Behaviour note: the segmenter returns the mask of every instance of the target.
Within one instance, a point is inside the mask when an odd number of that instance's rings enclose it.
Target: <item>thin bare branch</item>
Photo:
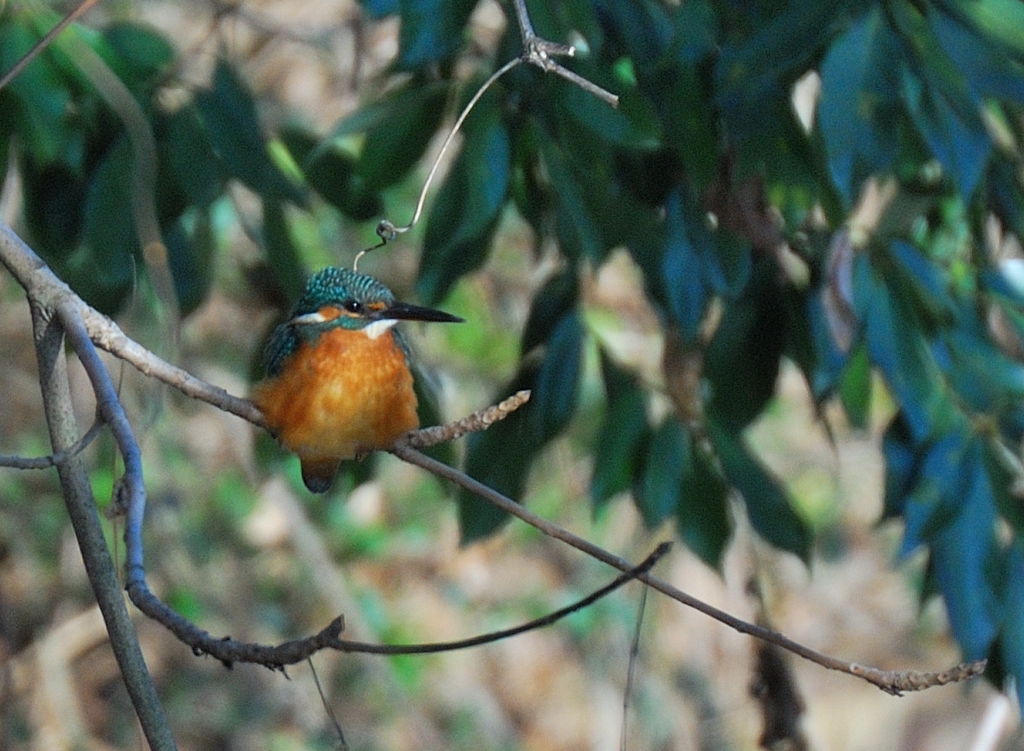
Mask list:
[[[208,403],[260,427],[264,427],[263,415],[249,400],[232,395],[220,387],[214,386],[167,362],[127,336],[115,322],[87,305],[61,280],[53,273],[45,263],[9,226],[0,221],[0,261],[25,290],[29,298],[37,303],[44,311],[52,311],[65,302],[73,303],[77,308],[91,339],[101,348],[132,365],[145,375],[155,378],[177,389],[188,396]]]
[[[47,456],[39,457],[0,456],[0,467],[6,467],[18,469],[45,469],[53,467],[65,462],[69,458],[81,452],[97,437],[104,427],[104,423],[100,420],[96,420],[85,434],[66,450],[57,452]]]
[[[547,72],[553,72],[614,107],[618,106],[619,97],[561,65],[553,58],[558,57],[573,57],[576,51],[573,46],[549,41],[538,36],[535,32],[524,0],[513,0],[517,21],[520,31],[523,49],[521,59],[534,65]]]
[[[429,644],[407,645],[377,645],[341,640],[338,647],[341,651],[393,655],[424,654],[453,651],[495,642],[532,630],[548,626],[569,615],[587,607],[625,584],[650,570],[671,549],[671,543],[662,542],[641,564],[621,574],[608,584],[585,597],[565,607],[541,617],[515,627],[462,640]]]
[[[940,672],[912,672],[898,673],[862,666],[823,654],[792,640],[780,633],[745,621],[707,603],[650,574],[641,574],[637,578],[659,592],[728,626],[739,632],[769,642],[828,669],[859,677],[894,695],[967,679],[983,672],[986,662],[982,660],[958,665]],[[622,571],[630,571],[630,564],[624,559],[538,515],[500,493],[459,471],[429,457],[410,446],[399,443],[390,450],[393,454],[438,476],[449,480],[537,529],[545,535],[561,541],[596,559]]]
[[[412,431],[399,440],[414,448],[421,449],[458,439],[469,433],[483,431],[496,422],[502,420],[528,402],[531,394],[530,390],[522,390],[497,405],[485,408],[459,420],[440,426],[433,426]]]
[[[84,0],[58,22],[55,26],[15,63],[11,69],[0,78],[0,91],[4,88],[26,68],[34,59],[50,45],[63,30],[98,2],[98,0]],[[0,2],[0,10],[4,4]]]
[[[273,646],[242,642],[227,637],[221,638],[212,636],[172,610],[150,592],[142,582],[129,582],[128,591],[134,603],[146,614],[163,624],[198,655],[210,655],[229,667],[238,662],[256,663],[275,670],[303,661],[322,649],[333,649],[341,652],[386,655],[426,654],[453,651],[490,643],[549,625],[589,605],[647,571],[668,552],[669,544],[664,542],[639,566],[630,568],[604,587],[568,606],[519,626],[462,640],[439,643],[406,645],[385,645],[343,640],[339,637],[345,627],[341,615],[319,632],[309,637]]]
[[[68,451],[75,441],[78,430],[72,410],[61,322],[50,320],[50,314],[33,301],[32,312],[44,408],[53,446],[56,452],[65,452],[64,461],[57,466],[67,510],[73,526],[89,580],[110,636],[110,643],[143,731],[151,748],[157,751],[175,750],[175,743],[140,648],[139,642],[125,604],[115,566],[109,552],[87,472],[81,456]]]

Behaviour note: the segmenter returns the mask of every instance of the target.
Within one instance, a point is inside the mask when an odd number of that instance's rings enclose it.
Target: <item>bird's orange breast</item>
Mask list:
[[[257,384],[252,399],[263,413],[268,425],[282,444],[302,459],[314,462],[352,458],[373,450],[389,448],[398,437],[418,426],[413,380],[404,354],[390,330],[374,340],[362,332],[336,328],[320,335],[314,343],[304,343],[285,363],[281,374]]]

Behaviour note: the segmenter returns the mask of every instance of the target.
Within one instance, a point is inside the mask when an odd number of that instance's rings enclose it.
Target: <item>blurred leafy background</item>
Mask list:
[[[792,637],[845,658],[895,668],[934,668],[987,655],[996,687],[1024,671],[1024,609],[1020,447],[1024,421],[1021,138],[1024,134],[1024,6],[1017,0],[787,2],[567,0],[529,3],[538,34],[581,46],[572,68],[622,96],[616,110],[560,79],[520,65],[485,95],[469,118],[418,230],[362,262],[398,293],[467,317],[467,326],[413,332],[424,368],[425,406],[453,418],[525,386],[534,390],[530,406],[449,454],[474,476],[607,547],[639,559],[665,534],[682,541],[664,576],[742,616],[760,612],[746,580],[757,579],[773,624]],[[262,339],[316,267],[349,264],[383,215],[402,223],[454,114],[489,72],[520,50],[507,6],[454,0],[223,4],[179,1],[101,4],[0,93],[1,211],[75,290],[161,354],[240,394],[256,376]],[[328,499],[307,497],[292,459],[242,424],[124,372],[124,390],[144,439],[151,497],[147,551],[156,588],[209,631],[271,642],[308,633],[343,611],[354,637],[398,642],[450,639],[538,615],[599,584],[609,573],[460,495],[385,456],[353,466]],[[553,630],[468,654],[395,659],[319,656],[328,692],[354,748],[600,748],[616,746],[636,592],[628,589]],[[7,660],[0,702],[0,744],[21,749],[139,744],[69,537],[52,475],[0,473],[0,635]],[[633,747],[750,747],[759,733],[748,640],[658,599],[651,600],[630,722]],[[139,625],[175,730],[184,748],[330,748],[332,735],[305,667],[288,680],[253,667],[224,672],[144,622]],[[831,748],[960,748],[999,699],[991,690],[944,689],[897,703],[871,688],[797,664],[812,745]],[[0,415],[4,453],[46,453],[26,309],[20,290],[2,278],[5,410]],[[63,7],[10,0],[0,7],[0,73],[59,20]],[[91,49],[128,89],[152,135],[154,189],[140,190],[139,144],[82,58]],[[113,448],[102,440],[88,452],[99,498],[110,498]],[[167,258],[142,252],[141,205],[154,211]],[[93,410],[81,385],[82,424]]]

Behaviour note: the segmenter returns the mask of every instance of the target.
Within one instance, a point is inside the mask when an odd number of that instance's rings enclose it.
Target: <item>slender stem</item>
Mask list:
[[[981,660],[956,666],[949,670],[937,673],[884,671],[848,662],[823,654],[790,639],[782,634],[743,620],[711,605],[650,574],[643,573],[635,577],[661,593],[728,626],[741,633],[769,642],[829,669],[860,677],[889,693],[898,694],[904,690],[914,690],[965,679],[984,671],[985,661]],[[545,535],[561,541],[600,561],[625,572],[630,570],[631,564],[626,560],[538,515],[504,495],[465,474],[426,455],[406,444],[398,443],[391,449],[391,453],[438,476],[449,480],[537,529]]]
[[[26,68],[42,51],[46,49],[64,29],[99,1],[97,0],[84,0],[64,17],[42,38],[27,52],[19,59],[11,69],[0,78],[0,91],[4,88]],[[2,3],[0,3],[0,9],[2,9]]]
[[[639,565],[621,574],[609,583],[574,603],[518,626],[461,640],[427,644],[407,645],[381,645],[341,640],[338,648],[344,651],[391,655],[427,654],[459,650],[478,646],[509,638],[513,636],[550,625],[588,606],[650,570],[670,550],[670,543],[664,542],[659,544],[653,553]]]
[[[127,502],[126,524],[124,533],[126,552],[126,582],[131,583],[144,579],[142,529],[146,500],[141,453],[124,409],[117,395],[116,389],[107,369],[90,338],[76,306],[69,302],[59,306],[57,313],[69,341],[85,370],[97,400],[97,408],[104,421],[110,426],[125,467],[125,471],[117,486]]]
[[[105,426],[101,420],[96,420],[88,431],[69,448],[49,455],[40,457],[0,456],[0,467],[8,467],[18,469],[47,469],[63,463],[68,457],[84,450],[99,434]]]
[[[86,469],[81,455],[66,451],[76,442],[77,430],[72,409],[63,344],[63,332],[60,323],[49,319],[44,309],[33,303],[32,311],[44,408],[55,452],[68,452],[57,468],[67,509],[79,544],[88,577],[108,631],[112,648],[143,731],[152,749],[159,751],[172,751],[176,746],[142,653],[134,627],[127,610],[115,566],[108,549]]]

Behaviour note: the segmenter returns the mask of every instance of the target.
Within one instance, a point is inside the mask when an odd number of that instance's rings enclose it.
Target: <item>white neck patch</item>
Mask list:
[[[372,340],[376,340],[391,328],[398,323],[398,319],[383,319],[372,322],[360,330]]]

